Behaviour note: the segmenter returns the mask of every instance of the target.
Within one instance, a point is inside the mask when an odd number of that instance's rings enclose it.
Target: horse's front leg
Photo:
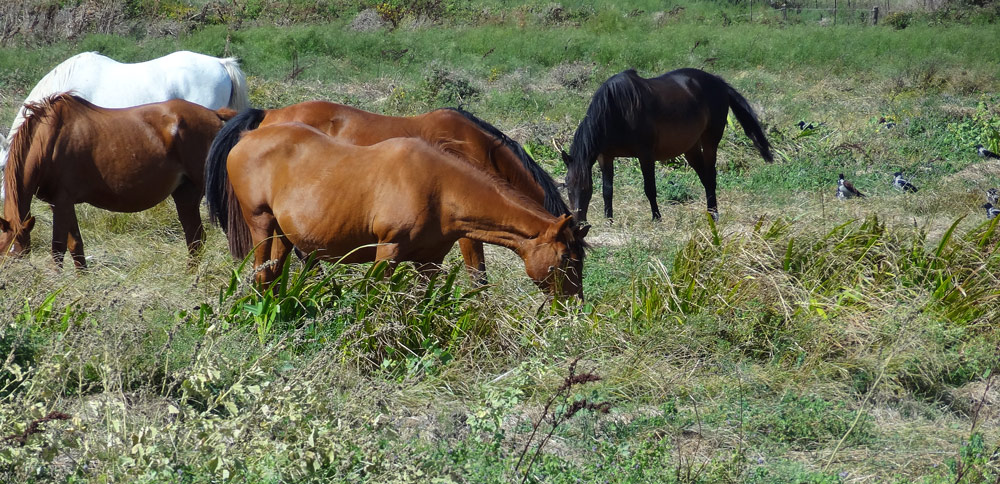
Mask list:
[[[655,178],[655,159],[651,156],[644,156],[639,158],[639,162],[643,179],[644,187],[644,191],[650,205],[653,220],[660,220],[661,216],[657,202],[657,192]]]
[[[613,201],[614,157],[603,155],[599,155],[598,160],[602,176],[602,192],[604,203],[604,209],[606,218],[610,220],[613,219]]]
[[[277,261],[271,260],[273,237],[277,224],[273,215],[266,211],[248,218],[251,235],[254,246],[254,262],[255,280],[265,291],[269,289],[280,269],[274,268]]]
[[[185,180],[176,188],[172,194],[185,237],[190,257],[194,257],[203,245],[205,238],[204,228],[201,220],[199,208],[202,190],[189,180]]]
[[[459,246],[467,269],[471,278],[477,286],[488,285],[485,269],[484,243],[470,239],[463,238],[459,240]]]
[[[385,276],[390,276],[393,274],[398,262],[400,249],[398,243],[383,242],[379,242],[376,248],[375,263],[386,261],[387,267],[384,273]]]
[[[85,269],[87,265],[84,253],[82,239],[79,228],[74,205],[69,203],[51,204],[53,215],[53,225],[52,256],[56,266],[61,268],[65,254],[68,248],[75,264],[78,269]]]

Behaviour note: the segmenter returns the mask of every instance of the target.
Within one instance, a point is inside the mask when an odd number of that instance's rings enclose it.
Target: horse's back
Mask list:
[[[341,255],[358,246],[378,242],[376,224],[385,222],[387,217],[413,219],[410,205],[387,199],[408,195],[406,187],[425,186],[421,183],[400,183],[407,173],[406,164],[401,162],[395,171],[386,162],[405,159],[421,149],[418,140],[395,138],[369,146],[358,146],[339,141],[308,125],[294,122],[269,125],[250,132],[230,152],[227,167],[230,181],[245,214],[272,213],[283,231],[296,246],[308,252],[319,249]]]
[[[152,60],[136,63],[122,63],[94,52],[87,52],[75,55],[54,68],[31,92],[26,101],[36,101],[58,92],[72,91],[81,97],[101,107],[122,108],[179,98],[185,99],[212,109],[217,109],[227,104],[230,98],[231,82],[228,74],[218,58],[187,51],[179,51]]]

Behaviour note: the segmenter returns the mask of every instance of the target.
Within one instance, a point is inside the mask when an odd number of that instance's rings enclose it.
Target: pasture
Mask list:
[[[661,220],[652,222],[637,160],[617,160],[614,224],[605,221],[596,166],[582,309],[548,306],[515,254],[497,246],[486,246],[488,288],[476,289],[453,248],[441,276],[427,282],[406,264],[387,277],[384,265],[288,264],[281,291],[261,294],[247,263],[233,262],[219,227],[209,227],[197,263],[191,264],[172,200],[144,212],[120,215],[80,204],[77,211],[89,269],[54,268],[49,252],[53,212],[36,199],[31,253],[0,263],[0,482],[678,482],[827,483],[894,482],[992,482],[1000,478],[1000,393],[996,390],[1000,312],[1000,234],[981,208],[987,188],[1000,186],[1000,161],[978,158],[974,146],[1000,144],[1000,58],[991,49],[1000,35],[994,4],[916,11],[874,27],[859,21],[824,22],[763,9],[750,19],[741,3],[632,1],[613,4],[472,1],[351,3],[232,1],[234,11],[203,2],[121,2],[124,30],[62,36],[52,31],[0,36],[0,134],[5,132],[34,83],[63,59],[91,49],[122,62],[140,62],[181,49],[240,59],[253,107],[271,109],[320,98],[395,117],[458,105],[507,132],[559,181],[567,172],[556,147],[566,150],[594,92],[608,77],[630,67],[646,78],[683,66],[718,74],[744,95],[757,113],[776,158],[767,165],[732,117],[718,149],[718,222],[705,215],[705,193],[693,170],[680,163],[656,164]],[[868,197],[841,202],[834,197],[840,172]],[[892,173],[901,170],[920,190],[914,194],[892,189]],[[819,127],[800,131],[799,120]]]

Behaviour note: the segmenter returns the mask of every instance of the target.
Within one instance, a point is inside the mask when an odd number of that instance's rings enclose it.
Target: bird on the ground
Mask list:
[[[918,188],[905,179],[904,179],[901,171],[899,171],[894,173],[893,186],[898,189],[904,191],[917,192]]]
[[[818,129],[826,124],[822,122],[815,124],[811,122],[808,123],[804,121],[799,121],[796,125],[799,129],[803,131],[807,130],[811,130]]]
[[[986,191],[986,199],[990,204],[997,205],[1000,200],[1000,189],[996,188],[991,188]]]
[[[979,156],[988,159],[1000,159],[1000,155],[991,151],[987,149],[981,144],[976,145],[977,152]]]
[[[987,203],[981,206],[986,210],[987,219],[992,219],[999,215],[1000,215],[1000,208],[994,206],[990,203]]]
[[[856,189],[849,181],[845,180],[844,175],[840,174],[839,176],[837,192],[837,198],[842,200],[857,197],[862,198],[866,196]]]

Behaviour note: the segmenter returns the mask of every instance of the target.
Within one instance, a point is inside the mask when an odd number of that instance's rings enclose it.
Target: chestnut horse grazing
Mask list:
[[[557,216],[570,213],[553,180],[520,146],[495,127],[467,112],[456,109],[440,109],[412,117],[394,117],[375,114],[344,105],[322,101],[309,101],[274,110],[249,109],[242,112],[222,129],[213,144],[208,157],[224,159],[239,140],[241,132],[263,126],[286,122],[299,122],[312,126],[341,141],[358,146],[368,146],[391,138],[402,137],[418,138],[438,146],[474,166],[500,177],[529,198],[544,206],[549,213]],[[482,243],[462,237],[459,243],[466,265],[477,281],[485,282],[485,263]],[[209,172],[206,177],[208,187],[217,183]]]
[[[566,180],[570,206],[581,223],[585,221],[593,190],[592,169],[595,161],[600,163],[605,214],[607,218],[612,219],[614,158],[619,157],[638,157],[643,178],[645,194],[650,204],[653,220],[661,218],[656,199],[654,163],[683,155],[698,175],[706,191],[708,212],[717,217],[716,186],[716,160],[718,146],[722,138],[730,109],[764,159],[770,163],[773,159],[769,145],[754,112],[744,97],[721,78],[697,69],[688,68],[672,71],[655,78],[644,79],[631,69],[613,76],[597,89],[585,117],[576,130],[569,154],[562,152],[563,159],[568,168]]]
[[[176,100],[121,109],[100,108],[75,95],[64,92],[26,105],[28,116],[12,141],[9,161],[4,176],[5,193],[4,216],[0,221],[0,258],[9,251],[19,255],[27,251],[34,218],[28,214],[33,194],[49,203],[53,211],[52,255],[59,266],[68,247],[77,268],[86,267],[82,241],[74,207],[78,203],[87,203],[103,209],[120,212],[138,212],[152,207],[170,195],[174,198],[189,250],[192,254],[201,244],[204,236],[199,210],[202,195],[205,157],[212,140],[225,121],[237,113],[227,108],[214,111],[188,101]]]
[[[267,287],[273,280],[293,246],[306,253],[316,252],[320,258],[354,263],[387,260],[439,265],[455,242],[461,238],[500,245],[514,250],[524,261],[528,275],[543,289],[559,295],[582,295],[582,268],[587,228],[574,227],[569,216],[555,217],[500,179],[417,138],[395,138],[369,146],[345,144],[303,123],[280,123],[246,133],[226,159],[210,158],[205,168],[218,181],[207,186],[209,207],[214,218],[227,225],[230,250],[236,259],[244,258],[255,247],[254,267],[258,269],[257,280]]]

